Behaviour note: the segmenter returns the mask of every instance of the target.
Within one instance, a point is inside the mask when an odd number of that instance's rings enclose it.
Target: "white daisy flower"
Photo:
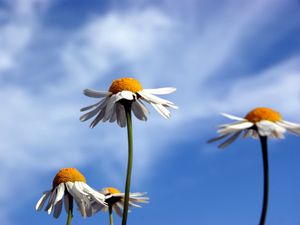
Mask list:
[[[36,210],[39,211],[42,209],[45,202],[49,197],[49,201],[45,209],[50,215],[54,211],[53,215],[56,219],[60,216],[62,208],[63,202],[64,200],[64,206],[67,213],[73,210],[73,199],[74,199],[83,217],[89,216],[93,215],[91,206],[91,202],[96,202],[106,208],[105,197],[103,194],[98,192],[94,190],[86,184],[85,178],[77,169],[73,168],[62,168],[56,175],[53,181],[52,185],[52,189],[44,192],[42,196],[39,200],[36,205]]]
[[[168,107],[176,109],[179,108],[171,102],[167,100],[154,96],[157,95],[168,94],[173,92],[177,89],[171,87],[154,89],[143,89],[140,83],[136,79],[132,78],[121,78],[113,81],[108,91],[97,91],[89,89],[84,89],[84,94],[89,97],[98,98],[102,99],[95,104],[82,108],[81,111],[89,111],[80,117],[80,121],[85,121],[95,116],[95,118],[92,122],[90,126],[92,128],[96,126],[100,121],[105,122],[107,121],[112,122],[118,121],[117,122],[120,127],[126,127],[126,116],[123,102],[131,102],[131,109],[136,117],[141,120],[146,121],[147,119],[148,110],[145,106],[142,101],[143,100],[152,105],[162,116],[166,118],[170,118],[171,114],[169,110],[167,109]]]
[[[237,139],[240,134],[244,131],[244,137],[252,136],[252,137],[256,138],[259,136],[265,136],[275,138],[284,138],[284,132],[288,131],[296,135],[300,135],[300,124],[293,123],[283,120],[279,113],[269,108],[261,107],[255,109],[251,111],[243,118],[238,117],[224,113],[221,114],[228,118],[237,122],[230,124],[224,124],[219,127],[218,132],[221,135],[208,141],[210,143],[228,137],[225,142],[219,145],[220,148],[224,148],[230,144]]]
[[[102,207],[104,206],[94,201],[92,204],[92,207],[95,212],[97,212],[101,210],[107,212],[110,206],[120,217],[122,217],[123,211],[125,193],[121,193],[118,189],[111,187],[106,187],[108,188],[104,188],[99,192],[104,195],[105,195],[105,203],[109,206],[107,207]],[[138,207],[138,208],[142,207],[137,203],[147,203],[149,202],[149,198],[145,196],[146,194],[147,193],[136,192],[134,193],[130,193],[129,196],[129,206],[134,207]]]

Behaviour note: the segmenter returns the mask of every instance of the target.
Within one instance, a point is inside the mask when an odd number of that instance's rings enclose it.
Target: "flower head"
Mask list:
[[[237,139],[240,134],[244,131],[244,137],[252,136],[252,137],[256,138],[259,136],[266,136],[276,138],[284,138],[284,132],[287,131],[300,136],[300,124],[293,123],[283,120],[279,113],[269,108],[264,107],[260,107],[252,110],[243,118],[238,117],[223,113],[222,115],[237,122],[231,124],[227,124],[221,125],[217,132],[221,135],[208,141],[209,143],[225,138],[229,136],[227,140],[218,146],[223,149]]]
[[[104,188],[99,192],[106,196],[105,197],[105,203],[110,207],[121,217],[122,217],[124,201],[125,193],[122,193],[117,189],[113,187],[106,187],[108,188]],[[136,192],[134,193],[130,193],[129,198],[129,206],[134,207],[136,207],[140,208],[141,206],[135,203],[148,203],[149,199],[148,197],[145,197],[146,193]],[[106,211],[109,209],[106,207],[104,207],[96,202],[95,201],[92,205],[93,208],[96,212],[102,210],[102,211]]]
[[[45,202],[49,198],[48,204],[45,209],[50,215],[54,208],[54,212],[53,217],[57,218],[60,216],[62,208],[63,200],[66,212],[70,211],[69,210],[69,201],[74,199],[77,204],[80,211],[83,217],[90,216],[93,214],[91,208],[91,200],[96,202],[104,207],[106,207],[104,195],[94,190],[86,184],[85,178],[77,169],[73,168],[62,168],[56,175],[53,180],[52,185],[52,189],[44,192],[42,196],[39,200],[36,205],[36,210],[38,211],[42,209]]]
[[[178,108],[171,102],[154,95],[168,94],[173,92],[177,89],[171,87],[167,88],[149,89],[143,89],[141,85],[137,80],[133,78],[125,77],[113,81],[108,91],[97,91],[89,89],[84,89],[84,94],[89,97],[98,98],[102,99],[95,104],[82,108],[81,111],[89,111],[80,117],[80,121],[85,121],[95,116],[95,118],[91,124],[91,128],[95,127],[100,121],[105,122],[107,121],[112,122],[118,121],[117,122],[121,128],[126,126],[126,117],[125,112],[124,103],[131,103],[131,108],[135,116],[139,119],[145,121],[147,120],[148,109],[144,105],[142,100],[152,105],[162,116],[169,119],[171,115],[167,107]]]

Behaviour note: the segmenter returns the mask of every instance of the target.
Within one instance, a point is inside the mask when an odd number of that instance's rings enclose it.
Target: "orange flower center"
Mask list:
[[[256,108],[249,112],[245,117],[248,121],[255,123],[263,120],[267,120],[273,122],[279,121],[282,119],[280,114],[278,112],[274,111],[271,109],[270,108],[260,107],[261,108]]]
[[[112,187],[109,187],[105,188],[108,193],[111,194],[115,194],[122,193],[117,189]]]
[[[141,85],[136,79],[132,78],[119,78],[121,79],[114,80],[111,85],[109,89],[109,91],[115,94],[122,91],[130,91],[134,93],[138,93],[137,92],[142,90],[142,86]]]
[[[80,181],[86,183],[85,177],[76,169],[74,168],[63,168],[57,173],[54,179],[52,184],[53,186],[53,188],[57,186],[61,183],[71,182]]]

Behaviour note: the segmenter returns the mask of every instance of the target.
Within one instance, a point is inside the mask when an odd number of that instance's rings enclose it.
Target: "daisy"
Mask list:
[[[244,137],[253,136],[251,137],[257,138],[260,136],[265,136],[275,138],[284,138],[284,133],[287,131],[300,136],[300,124],[293,123],[283,120],[279,113],[269,108],[262,107],[256,108],[251,111],[243,118],[238,117],[224,113],[222,115],[232,120],[238,121],[231,124],[227,124],[221,125],[217,132],[221,135],[208,141],[210,143],[225,138],[230,137],[217,147],[224,148],[230,144],[238,138],[240,134],[244,131]]]
[[[107,212],[105,211],[109,211],[110,217],[110,224],[113,224],[112,219],[112,211],[115,211],[121,218],[122,216],[124,204],[124,199],[125,193],[122,193],[117,189],[113,187],[106,187],[108,188],[104,188],[99,192],[104,195],[105,195],[105,202],[108,206],[109,207],[104,207],[104,206],[95,202],[92,203],[92,207],[96,212],[101,210]],[[138,208],[142,207],[137,203],[148,203],[149,199],[150,198],[146,197],[146,193],[136,192],[134,193],[130,193],[129,198],[129,206],[134,207],[138,207]]]
[[[36,210],[39,211],[43,208],[45,202],[49,197],[49,201],[45,209],[50,215],[54,211],[53,215],[56,219],[60,216],[62,208],[63,200],[65,209],[68,214],[68,221],[71,220],[73,207],[73,199],[74,199],[83,217],[89,216],[93,215],[91,206],[91,202],[94,201],[106,208],[105,197],[103,194],[98,192],[94,190],[86,184],[85,178],[77,169],[73,168],[62,168],[56,175],[52,183],[52,189],[44,192],[42,196],[39,200],[36,205]]]
[[[84,94],[89,97],[102,99],[95,104],[82,108],[81,111],[89,111],[80,117],[80,121],[85,121],[95,116],[95,118],[90,125],[91,128],[94,128],[100,121],[105,122],[107,121],[112,122],[118,121],[117,122],[120,127],[126,127],[126,120],[125,107],[126,103],[130,102],[131,108],[132,111],[137,118],[143,121],[147,121],[147,115],[149,112],[145,106],[143,102],[144,101],[152,105],[163,117],[168,118],[171,116],[170,112],[167,108],[172,108],[177,109],[174,103],[156,96],[154,95],[159,95],[168,94],[173,92],[177,89],[171,87],[154,89],[143,89],[140,83],[136,79],[127,77],[125,78],[121,78],[113,81],[108,91],[99,91],[88,89],[84,89]]]
[[[300,135],[300,124],[293,123],[283,120],[279,113],[269,108],[262,107],[256,108],[251,111],[243,118],[238,117],[223,113],[224,116],[237,122],[230,124],[221,125],[218,131],[220,134],[220,136],[212,139],[207,142],[213,142],[225,138],[230,137],[218,146],[223,149],[237,139],[240,134],[244,131],[244,137],[251,136],[255,138],[259,138],[261,145],[262,151],[264,179],[263,201],[259,225],[264,225],[266,220],[268,204],[269,180],[269,171],[268,154],[267,139],[268,137],[277,138],[284,138],[284,133],[288,131],[296,135]]]

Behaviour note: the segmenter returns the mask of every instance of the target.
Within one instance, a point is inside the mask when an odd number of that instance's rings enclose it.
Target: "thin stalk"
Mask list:
[[[69,196],[68,195],[69,199],[68,197],[69,201],[69,209],[68,214],[67,221],[66,225],[70,225],[71,223],[71,221],[73,217],[73,198],[72,196],[68,194]]]
[[[131,103],[126,103],[128,104],[124,104],[126,115],[127,123],[128,143],[128,158],[127,173],[125,191],[125,195],[124,204],[122,221],[122,225],[126,225],[127,221],[128,210],[129,200],[130,187],[131,175],[132,168],[133,154],[133,149],[132,130],[131,110]]]
[[[268,203],[269,182],[269,172],[268,157],[267,138],[267,136],[259,136],[262,150],[263,163],[264,177],[264,185],[263,198],[263,202],[260,220],[259,225],[264,225],[265,223],[267,213]]]
[[[114,224],[113,221],[112,206],[110,205],[109,205],[109,219],[110,225],[113,225]]]

